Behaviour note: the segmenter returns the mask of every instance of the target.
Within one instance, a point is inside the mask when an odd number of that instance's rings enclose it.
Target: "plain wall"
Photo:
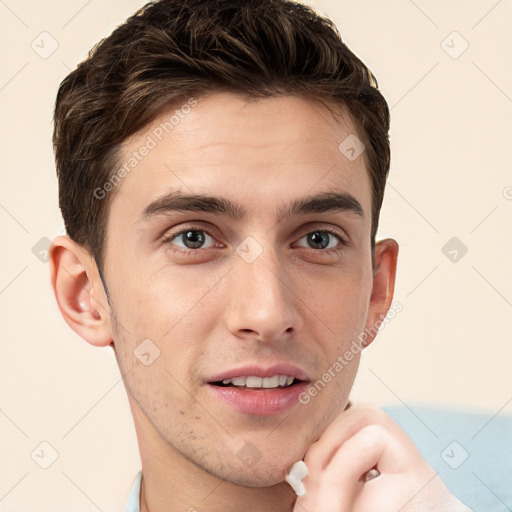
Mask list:
[[[352,398],[380,404],[426,404],[484,412],[491,417],[512,412],[512,275],[512,170],[512,68],[510,64],[512,3],[504,1],[354,1],[318,0],[310,3],[335,20],[348,44],[374,72],[392,110],[392,163],[378,238],[393,237],[401,244],[395,299],[404,306],[364,355]],[[136,0],[56,0],[50,1],[8,0],[0,3],[1,68],[0,73],[0,140],[1,154],[0,222],[2,233],[0,277],[0,511],[120,511],[140,463],[132,420],[120,375],[110,349],[95,349],[79,338],[62,320],[50,288],[48,263],[40,262],[42,238],[52,238],[62,231],[51,142],[52,110],[58,85],[94,45],[145,2]],[[51,457],[52,450],[42,443],[49,442],[59,457],[46,471],[31,458]],[[56,52],[44,59],[54,42],[59,43]]]

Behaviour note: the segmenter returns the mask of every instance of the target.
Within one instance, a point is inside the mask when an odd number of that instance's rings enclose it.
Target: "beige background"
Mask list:
[[[353,1],[319,0],[310,3],[335,20],[350,47],[372,68],[392,109],[392,166],[379,237],[395,237],[401,247],[396,297],[404,309],[381,333],[376,343],[365,353],[353,398],[383,404],[427,404],[482,411],[490,416],[512,413],[512,276],[512,171],[512,68],[510,64],[512,4],[509,0],[449,1],[435,0]],[[42,237],[52,238],[62,230],[51,144],[52,106],[59,83],[95,43],[145,2],[136,0],[55,0],[51,1],[0,0],[0,38],[2,57],[0,76],[0,120],[1,160],[0,221],[2,232],[0,288],[0,322],[2,346],[0,364],[0,511],[120,511],[140,463],[132,421],[117,367],[109,350],[94,349],[72,332],[61,318],[49,286],[48,268],[31,251]],[[453,236],[468,247],[468,253],[454,263],[441,250]],[[30,458],[33,450],[48,461],[52,450],[38,445],[45,440],[59,453],[56,462],[44,471]],[[51,49],[52,37],[59,48],[45,60],[38,54]],[[453,59],[468,43],[467,51]]]

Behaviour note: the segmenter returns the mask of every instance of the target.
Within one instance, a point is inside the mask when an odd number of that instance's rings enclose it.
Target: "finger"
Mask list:
[[[304,459],[311,473],[323,472],[342,445],[349,439],[364,428],[373,425],[380,425],[401,441],[395,447],[405,462],[420,456],[412,442],[394,421],[383,411],[375,406],[363,405],[352,406],[352,407],[339,415],[327,428],[319,440],[311,446]]]
[[[336,512],[354,510],[355,505],[364,497],[367,489],[371,496],[380,495],[384,496],[387,492],[388,478],[394,474],[410,471],[411,467],[403,463],[404,456],[401,441],[385,427],[376,423],[362,428],[342,444],[323,471],[311,474],[303,480],[306,491],[306,498],[302,498],[301,505],[307,510],[314,510],[319,507],[325,512]],[[373,468],[377,468],[380,475],[373,479],[366,481],[363,476]],[[415,459],[416,463],[422,460],[419,455]],[[405,478],[404,483],[409,479]]]
[[[406,447],[402,444],[402,440],[398,438],[391,432],[381,425],[374,424],[363,428],[346,441],[338,450],[323,473],[323,477],[328,481],[332,480],[344,484],[350,485],[356,482],[365,482],[363,476],[374,467],[383,475],[400,473],[407,471],[411,468],[410,456]],[[418,462],[422,460],[420,456],[413,453],[414,461]]]
[[[364,427],[343,443],[324,470],[320,472],[311,472],[309,476],[304,479],[304,483],[306,490],[306,496],[316,496],[321,497],[322,505],[328,503],[330,508],[334,511],[351,510],[356,499],[363,489],[363,486],[373,481],[365,483],[361,478],[364,473],[376,466],[381,470],[379,466],[388,442],[388,436],[383,434],[384,429],[377,425],[372,425]]]

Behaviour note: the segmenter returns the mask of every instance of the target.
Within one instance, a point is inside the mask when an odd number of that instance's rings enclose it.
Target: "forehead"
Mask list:
[[[339,147],[356,135],[353,122],[343,107],[337,106],[338,114],[335,118],[330,110],[318,102],[297,97],[283,96],[260,99],[246,99],[227,93],[218,93],[207,97],[191,98],[162,112],[154,121],[123,143],[119,165],[127,170],[118,185],[112,206],[113,211],[127,203],[140,213],[150,202],[172,190],[180,190],[189,194],[211,194],[215,191],[242,201],[261,213],[272,211],[274,202],[276,212],[282,207],[277,204],[317,191],[336,190],[350,193],[358,198],[364,210],[370,209],[370,188],[364,152],[359,158],[349,159]]]

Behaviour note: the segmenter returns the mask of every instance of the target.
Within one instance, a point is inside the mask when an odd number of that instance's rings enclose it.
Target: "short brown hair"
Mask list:
[[[169,104],[218,91],[228,91],[250,97],[264,97],[287,94],[343,105],[349,109],[359,136],[366,148],[365,154],[372,190],[372,226],[371,245],[373,249],[390,161],[389,132],[389,110],[372,73],[344,44],[334,24],[308,7],[288,0],[157,0],[144,6],[92,49],[88,57],[62,81],[56,98],[53,141],[59,185],[59,202],[68,235],[93,255],[100,271],[103,265],[109,207],[113,193],[99,201],[93,192],[106,183],[116,167],[121,143],[146,125]]]

